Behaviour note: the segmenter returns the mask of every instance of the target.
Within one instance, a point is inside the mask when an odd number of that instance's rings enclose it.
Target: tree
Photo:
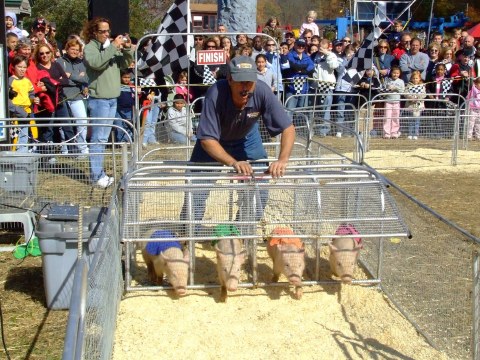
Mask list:
[[[36,0],[34,5],[32,8],[32,17],[25,20],[25,29],[30,30],[34,20],[38,17],[42,16],[48,20],[56,23],[58,40],[63,41],[72,33],[80,33],[81,30],[87,18],[87,1],[83,0]]]
[[[86,0],[36,0],[32,10],[32,17],[25,19],[24,25],[25,29],[29,30],[34,20],[38,17],[42,16],[48,20],[56,23],[58,40],[63,41],[72,33],[79,34],[88,18],[88,5]],[[172,4],[172,0],[153,1],[137,0],[129,0],[130,26],[130,34],[138,38],[142,37],[147,32],[156,32],[161,20],[169,6]]]

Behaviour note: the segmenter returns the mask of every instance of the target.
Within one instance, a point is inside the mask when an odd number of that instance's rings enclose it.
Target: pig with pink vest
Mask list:
[[[336,230],[335,235],[344,235],[345,237],[334,238],[329,244],[330,253],[329,260],[332,273],[340,278],[343,283],[351,283],[360,251],[363,247],[361,238],[355,235],[359,234],[355,227],[351,224],[341,224]]]

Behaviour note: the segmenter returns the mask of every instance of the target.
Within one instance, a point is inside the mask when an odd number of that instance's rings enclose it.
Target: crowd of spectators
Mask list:
[[[276,17],[268,18],[262,34],[249,38],[247,34],[225,35],[228,31],[226,25],[218,24],[218,35],[207,36],[197,33],[194,37],[194,50],[224,50],[227,64],[222,65],[198,65],[192,60],[190,68],[173,75],[175,84],[172,92],[179,96],[169,112],[163,106],[167,119],[178,113],[183,120],[185,108],[179,105],[195,102],[195,112],[200,112],[202,105],[201,99],[212,84],[227,77],[228,63],[238,55],[250,56],[256,62],[258,79],[267,83],[288,109],[292,109],[323,104],[323,119],[331,120],[331,106],[336,105],[336,122],[341,123],[346,119],[343,110],[349,104],[353,104],[353,94],[359,93],[371,98],[380,87],[395,84],[396,91],[404,90],[400,83],[408,88],[412,75],[419,73],[421,83],[425,85],[427,99],[439,96],[438,83],[447,77],[453,80],[453,91],[467,97],[480,70],[480,43],[461,29],[454,29],[449,37],[435,31],[428,44],[413,33],[405,30],[402,22],[396,21],[390,30],[383,33],[375,48],[372,67],[360,84],[351,84],[343,79],[349,68],[349,61],[361,45],[349,36],[333,40],[322,38],[315,22],[316,12],[308,12],[298,38],[292,30],[283,32]],[[29,32],[16,28],[16,15],[7,11],[6,21],[9,73],[13,80],[18,78],[14,63],[25,67],[24,77],[30,81],[34,96],[26,95],[30,100],[25,112],[15,113],[15,106],[20,100],[11,95],[12,114],[19,118],[27,113],[29,117],[48,118],[50,123],[54,123],[56,118],[76,118],[68,126],[39,128],[39,134],[21,132],[15,136],[25,136],[42,143],[61,142],[64,146],[58,151],[86,156],[92,151],[88,143],[106,143],[111,131],[96,126],[87,139],[86,119],[117,117],[133,121],[131,110],[135,97],[139,96],[141,105],[166,100],[165,90],[156,87],[135,89],[133,78],[135,40],[124,34],[111,34],[109,19],[87,24],[82,34],[69,34],[64,44],[57,40],[56,24],[40,17],[35,20]],[[155,128],[160,109],[153,106],[144,123],[143,146],[157,142]],[[103,187],[109,186],[114,181],[103,172],[102,159],[92,156],[92,182]],[[388,108],[391,113],[390,129],[384,131],[385,137],[397,137],[398,100],[392,99]],[[341,127],[334,129],[326,126],[319,129],[318,136],[342,136]],[[133,134],[127,125],[123,135],[117,132],[117,141],[128,140]],[[148,49],[148,42],[138,46],[139,56]],[[182,141],[195,138],[190,129]],[[170,141],[178,142],[180,137],[171,134]],[[54,153],[54,149],[44,147],[43,152]],[[317,97],[298,96],[308,94],[321,94]],[[97,153],[104,148],[94,145]],[[167,129],[176,129],[173,122]],[[414,128],[411,137],[417,136]],[[56,162],[53,155],[49,161]]]

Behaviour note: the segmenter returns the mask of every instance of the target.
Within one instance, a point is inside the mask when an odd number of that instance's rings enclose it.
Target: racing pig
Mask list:
[[[330,253],[329,260],[330,266],[332,273],[339,277],[343,283],[351,283],[359,254],[362,247],[362,242],[360,237],[343,237],[341,238],[334,238],[329,244]],[[335,235],[358,235],[358,232],[352,224],[342,224],[336,230]]]
[[[277,282],[282,272],[286,277],[290,284],[295,286],[295,297],[300,300],[303,294],[302,285],[302,277],[305,266],[305,251],[303,242],[297,237],[278,237],[279,235],[290,236],[294,235],[293,230],[286,227],[276,227],[273,231],[267,244],[267,251],[273,262],[273,274],[272,282]]]
[[[147,267],[148,276],[151,281],[159,285],[162,283],[163,275],[166,274],[168,280],[174,289],[175,293],[179,296],[184,296],[186,293],[186,289],[188,277],[189,261],[189,252],[187,248],[182,251],[181,245],[178,241],[156,242],[151,241],[147,243],[146,247],[142,250],[142,254]],[[159,230],[153,233],[151,238],[174,238],[173,234],[169,231]]]
[[[219,280],[221,287],[221,295],[220,300],[224,303],[227,299],[227,291],[236,291],[238,286],[240,276],[241,268],[245,260],[246,251],[242,249],[242,240],[238,239],[223,239],[219,240],[215,247],[217,259],[217,269]]]

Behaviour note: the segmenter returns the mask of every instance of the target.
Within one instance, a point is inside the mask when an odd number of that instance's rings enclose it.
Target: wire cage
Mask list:
[[[325,273],[326,259],[326,246],[331,238],[344,237],[335,233],[338,227],[346,223],[353,224],[364,241],[366,249],[362,256],[366,274],[364,281],[378,281],[380,277],[381,238],[408,236],[408,231],[379,176],[370,169],[356,165],[316,165],[311,159],[303,160],[293,159],[288,174],[280,179],[273,179],[264,173],[266,166],[260,162],[254,164],[256,172],[253,177],[240,176],[224,166],[201,166],[169,165],[145,167],[132,172],[126,177],[124,187],[125,195],[122,239],[126,244],[126,290],[139,288],[131,285],[136,269],[131,269],[136,262],[134,243],[172,241],[171,237],[150,239],[150,234],[159,229],[167,229],[174,233],[177,241],[185,242],[190,250],[190,287],[218,286],[214,277],[197,279],[195,266],[198,259],[195,254],[199,247],[207,247],[212,240],[224,238],[242,238],[248,253],[248,268],[241,286],[262,286],[268,283],[267,276],[258,271],[258,253],[265,250],[265,242],[276,228],[287,227],[293,230],[294,235],[302,240],[306,247],[308,283],[314,284],[320,281],[330,281],[330,274]],[[222,225],[236,226],[239,234],[216,237],[215,228]],[[148,286],[139,286],[145,289],[152,288]]]

